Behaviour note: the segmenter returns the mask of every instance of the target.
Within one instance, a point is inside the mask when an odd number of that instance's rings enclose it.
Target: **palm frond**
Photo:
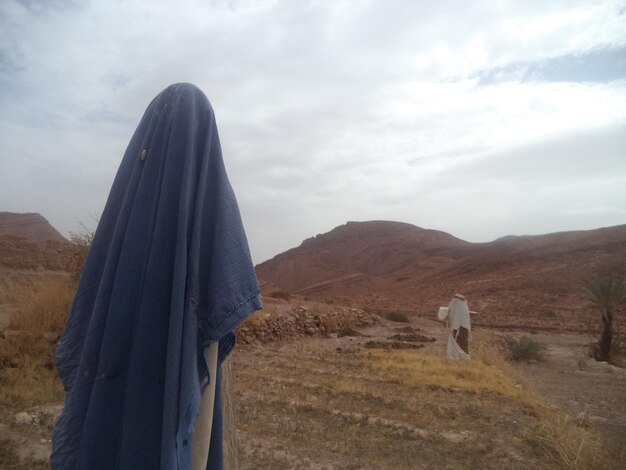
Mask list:
[[[589,300],[595,308],[602,310],[612,310],[617,306],[626,303],[626,296],[624,279],[617,279],[609,277],[597,277],[584,284],[583,288],[586,292]]]

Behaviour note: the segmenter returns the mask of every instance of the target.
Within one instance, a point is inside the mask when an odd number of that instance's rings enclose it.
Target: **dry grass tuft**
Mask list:
[[[563,468],[572,470],[581,469],[602,469],[611,467],[607,461],[606,455],[602,451],[600,438],[595,430],[581,427],[571,419],[553,412],[548,412],[541,419],[538,425],[528,430],[526,438],[530,445],[540,449],[544,452],[557,464]]]
[[[507,341],[508,351],[508,359],[515,361],[524,361],[533,360],[538,361],[543,360],[544,351],[546,350],[545,346],[528,336],[524,335],[519,338],[512,338]]]
[[[523,376],[523,372],[506,359],[506,345],[491,341],[474,341],[471,360],[460,362],[447,360],[439,355],[410,350],[358,350],[338,352],[321,349],[318,342],[304,341],[295,348],[279,348],[268,350],[240,351],[237,356],[237,400],[239,424],[242,432],[273,449],[276,444],[298,455],[289,468],[307,468],[302,459],[306,458],[320,465],[330,463],[341,468],[544,468],[599,469],[607,457],[594,430],[577,426],[575,421],[550,408]],[[274,459],[271,451],[261,460],[251,452],[261,444],[249,444],[247,460],[242,468],[285,468],[285,462]]]
[[[36,283],[17,283],[10,285],[4,296],[16,310],[11,315],[9,328],[4,334],[4,338],[0,339],[0,366],[3,370],[0,380],[0,403],[7,404],[32,405],[61,399],[63,395],[62,386],[56,375],[54,364],[54,356],[56,343],[63,331],[74,293],[74,285],[65,278],[50,278]]]
[[[483,392],[496,394],[507,398],[511,398],[530,407],[536,407],[542,404],[535,396],[529,393],[509,376],[497,368],[477,358],[466,361],[452,361],[438,355],[428,354],[412,350],[395,350],[391,351],[374,351],[369,358],[375,368],[388,374],[401,377],[411,387],[457,391],[462,390],[469,393],[478,394]],[[498,353],[492,350],[494,356]]]
[[[432,390],[440,389],[457,392],[463,391],[478,395],[471,399],[474,404],[479,406],[488,405],[488,402],[483,403],[480,396],[495,394],[524,406],[527,415],[535,417],[534,424],[526,430],[525,436],[528,443],[542,454],[546,455],[560,467],[568,469],[597,469],[606,468],[607,457],[601,445],[600,437],[594,429],[582,427],[574,420],[563,414],[550,409],[529,384],[509,367],[501,349],[490,346],[484,346],[468,361],[451,361],[441,357],[410,350],[374,352],[369,358],[373,366],[391,376],[402,377],[402,381],[409,387],[421,387]]]
[[[64,278],[51,278],[39,282],[30,284],[21,283],[9,286],[6,300],[18,310],[11,317],[10,330],[55,334],[59,334],[63,331],[73,298],[76,285]]]

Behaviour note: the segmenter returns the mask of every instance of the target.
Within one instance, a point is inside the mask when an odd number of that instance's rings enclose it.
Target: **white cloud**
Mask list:
[[[123,151],[149,100],[171,82],[192,81],[202,88],[214,104],[228,170],[239,199],[255,261],[260,261],[348,220],[393,219],[446,230],[460,237],[485,240],[509,233],[531,233],[622,223],[626,188],[600,168],[585,167],[577,149],[587,148],[604,163],[622,168],[626,119],[626,83],[614,58],[626,52],[626,10],[620,1],[476,2],[461,6],[456,2],[367,1],[307,2],[271,1],[177,2],[112,1],[66,2],[6,0],[0,6],[0,210],[40,211],[63,231],[76,229],[75,220],[100,212]],[[611,51],[592,82],[581,81],[581,69],[602,51]],[[465,192],[451,191],[446,182],[472,175]],[[557,168],[571,164],[576,170],[561,187]],[[507,179],[494,178],[491,169],[516,168]],[[576,59],[578,73],[569,80],[566,65]],[[559,73],[546,78],[544,71],[558,62]],[[535,172],[539,160],[549,171]],[[523,217],[509,217],[511,206]],[[529,196],[528,183],[538,192]]]

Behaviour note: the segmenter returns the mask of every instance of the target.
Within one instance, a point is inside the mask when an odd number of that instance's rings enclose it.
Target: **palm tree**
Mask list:
[[[610,277],[598,277],[588,282],[584,285],[584,289],[587,293],[590,301],[593,308],[599,310],[602,314],[603,329],[599,342],[599,355],[598,359],[602,361],[608,361],[610,357],[612,338],[613,313],[616,307],[626,303],[626,296],[624,279],[614,279]]]

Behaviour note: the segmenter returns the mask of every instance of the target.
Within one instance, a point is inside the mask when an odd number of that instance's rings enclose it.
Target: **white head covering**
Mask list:
[[[465,299],[461,300],[459,297],[455,296],[452,300],[449,306],[449,317],[450,327],[453,331],[460,327],[464,327],[469,331],[471,331],[470,318],[468,305]]]

